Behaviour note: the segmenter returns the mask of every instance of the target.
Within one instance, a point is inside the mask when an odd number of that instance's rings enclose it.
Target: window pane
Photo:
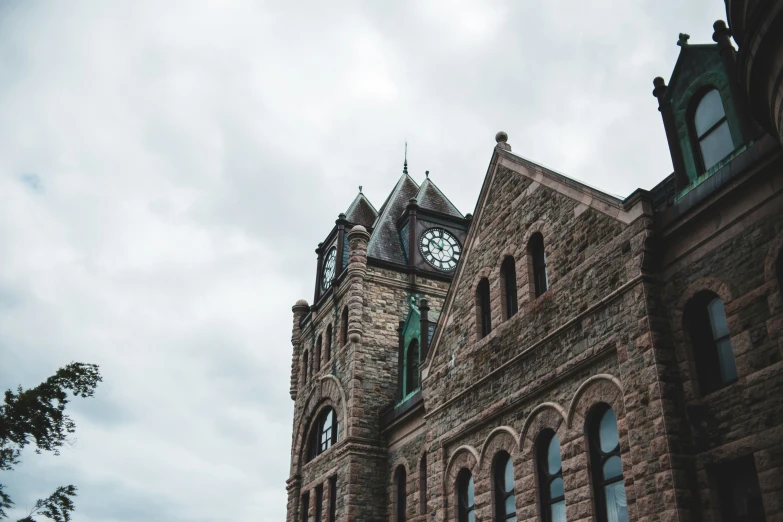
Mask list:
[[[560,471],[562,467],[559,440],[558,436],[555,434],[550,441],[548,449],[548,470],[550,475],[555,475]]]
[[[600,448],[604,453],[608,453],[614,450],[619,445],[619,439],[616,416],[615,412],[610,407],[603,415],[600,422],[599,431]]]
[[[700,141],[700,145],[705,169],[709,169],[730,154],[734,149],[732,140],[727,121],[725,121]]]
[[[506,516],[510,515],[515,514],[516,510],[515,503],[515,497],[514,495],[510,495],[510,496],[506,498],[505,505],[505,514]]]
[[[563,479],[559,477],[555,479],[550,483],[550,499],[558,498],[564,495],[564,488]]]
[[[717,349],[721,378],[723,383],[727,383],[735,381],[738,377],[734,356],[730,340],[727,338],[720,340],[717,344]]]
[[[472,508],[474,504],[474,481],[471,475],[467,483],[466,492],[466,496],[467,500],[466,505],[467,508]]]
[[[325,431],[331,428],[332,425],[333,413],[331,409],[327,414],[324,422],[324,426],[323,430]]]
[[[716,340],[729,335],[724,305],[722,300],[718,298],[714,298],[708,305],[708,313],[712,331],[713,337]]]
[[[605,496],[607,512],[607,522],[628,522],[628,515],[625,491],[623,482],[621,481],[605,487]]]
[[[514,487],[514,477],[512,460],[509,456],[506,461],[504,477],[504,492],[508,493],[513,491]]]
[[[705,132],[722,118],[725,114],[722,102],[718,91],[714,89],[706,94],[700,101],[695,113],[694,120],[694,125],[696,129],[698,137],[702,137]]]
[[[566,522],[565,502],[563,501],[551,505],[551,522]]]
[[[611,457],[604,463],[603,468],[603,476],[605,480],[607,480],[622,475],[622,466],[620,457],[615,455]]]
[[[467,521],[470,522],[475,522],[475,515],[473,511],[470,511],[467,515]]]

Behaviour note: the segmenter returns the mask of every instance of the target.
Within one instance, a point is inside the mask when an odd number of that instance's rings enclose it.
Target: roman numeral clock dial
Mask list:
[[[432,266],[441,271],[451,271],[455,269],[461,253],[461,246],[455,237],[447,231],[441,228],[432,228],[425,231],[422,235],[420,241],[420,251],[425,260]]]
[[[321,286],[322,291],[326,291],[331,285],[335,275],[336,263],[336,248],[332,247],[327,253],[325,259],[323,267]]]

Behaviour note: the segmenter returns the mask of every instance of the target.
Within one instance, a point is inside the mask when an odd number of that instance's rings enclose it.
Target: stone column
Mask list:
[[[405,322],[400,320],[397,328],[398,338],[398,362],[397,367],[398,371],[397,382],[397,388],[395,392],[395,403],[399,402],[403,396],[403,385],[404,363],[404,352],[405,350],[403,333]]]
[[[363,284],[366,276],[367,254],[367,246],[370,236],[366,229],[362,225],[357,225],[349,232],[348,236],[350,247],[350,257],[347,270],[349,283],[348,297],[347,301],[349,317],[348,333],[349,341],[356,343],[360,342],[363,330],[362,323],[364,289]]]
[[[420,316],[420,333],[421,337],[420,348],[420,360],[422,363],[427,359],[429,344],[429,320],[428,313],[430,309],[428,305],[428,299],[421,299],[419,304]]]
[[[301,299],[292,307],[293,319],[292,335],[291,340],[293,348],[290,384],[290,393],[292,400],[296,400],[298,387],[299,369],[299,361],[301,353],[301,331],[300,324],[305,315],[309,312],[310,308],[308,304],[305,300]]]

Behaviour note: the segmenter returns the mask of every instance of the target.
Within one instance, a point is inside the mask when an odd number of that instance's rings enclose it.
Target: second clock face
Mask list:
[[[447,231],[441,228],[430,228],[423,233],[420,240],[420,250],[423,257],[429,264],[438,269],[444,271],[451,271],[455,269],[461,253],[461,246],[455,237]]]
[[[336,263],[336,248],[332,247],[327,253],[324,260],[322,275],[321,287],[323,291],[327,290],[331,285],[335,275]]]

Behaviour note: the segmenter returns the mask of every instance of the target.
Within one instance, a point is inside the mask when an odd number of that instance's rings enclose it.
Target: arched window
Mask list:
[[[302,382],[307,384],[309,377],[309,361],[308,352],[309,351],[305,350],[303,355],[302,362]]]
[[[407,501],[406,480],[407,480],[406,473],[404,466],[399,465],[395,472],[395,500],[394,498],[395,506],[395,522],[405,522],[406,518]]]
[[[327,326],[325,337],[325,354],[324,360],[327,362],[331,360],[332,355],[331,351],[332,341],[332,328],[331,324]]]
[[[476,291],[478,338],[481,339],[490,333],[491,329],[491,318],[490,301],[489,282],[487,278],[483,278],[479,283]]]
[[[317,339],[313,359],[314,369],[314,373],[318,373],[320,371],[322,351],[322,337],[320,334]]]
[[[405,395],[409,394],[419,388],[419,348],[417,339],[413,339],[409,344],[405,356],[406,371],[405,380]]]
[[[423,515],[427,513],[427,455],[425,451],[420,461],[419,470],[419,514]]]
[[[628,515],[622,468],[617,420],[615,412],[605,404],[594,410],[588,421],[588,434],[591,457],[591,461],[597,520],[601,522],[628,522]]]
[[[336,415],[333,408],[328,407],[320,414],[311,429],[308,447],[308,461],[324,452],[337,442],[338,426]]]
[[[503,292],[505,318],[507,319],[513,316],[518,310],[517,287],[515,261],[512,256],[507,256],[504,260],[501,266],[501,281]]]
[[[344,306],[341,318],[341,338],[340,343],[343,347],[348,341],[348,306]]]
[[[557,434],[551,430],[546,430],[539,436],[537,444],[537,458],[542,517],[545,522],[566,522],[564,492],[560,444]]]
[[[538,297],[548,290],[548,282],[546,261],[546,257],[544,248],[543,235],[539,232],[532,234],[528,244],[528,250],[530,258],[530,278],[533,282],[533,286],[535,297]]]
[[[514,473],[512,460],[509,454],[505,452],[501,452],[495,459],[493,467],[494,494],[495,504],[495,512],[494,521],[499,522],[516,521],[516,506],[514,488]]]
[[[685,315],[685,321],[688,327],[693,347],[693,356],[699,381],[700,390],[703,395],[724,387],[737,380],[738,376],[724,308],[723,301],[712,292],[703,292],[698,294],[689,302]]]
[[[701,97],[693,113],[692,122],[692,129],[694,140],[698,146],[703,170],[708,170],[732,152],[734,147],[720,94],[717,89],[712,88]]]
[[[474,503],[474,483],[472,475],[470,471],[466,469],[462,469],[457,478],[457,500],[458,522],[475,522]]]

